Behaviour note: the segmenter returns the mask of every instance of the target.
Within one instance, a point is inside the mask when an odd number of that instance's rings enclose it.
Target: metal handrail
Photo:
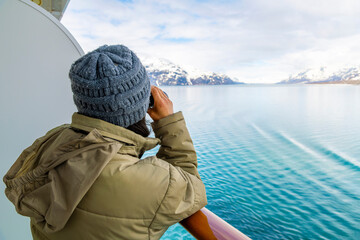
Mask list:
[[[198,240],[211,240],[215,239],[222,240],[251,240],[251,239],[218,216],[209,210],[205,208],[203,208],[191,216],[181,221],[180,224],[191,234]]]

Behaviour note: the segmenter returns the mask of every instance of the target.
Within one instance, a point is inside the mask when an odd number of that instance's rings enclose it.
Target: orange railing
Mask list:
[[[205,208],[202,209],[186,219],[182,220],[180,223],[183,227],[197,239],[200,240],[211,240],[215,239],[222,240],[250,240],[250,238],[245,235],[225,221],[209,210]]]

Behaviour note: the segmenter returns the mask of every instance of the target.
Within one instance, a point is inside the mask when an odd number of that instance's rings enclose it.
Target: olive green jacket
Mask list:
[[[71,125],[63,125],[50,131],[44,136],[36,140],[29,148],[25,149],[4,177],[6,188],[5,192],[9,200],[15,205],[17,212],[31,218],[31,228],[34,239],[52,239],[57,240],[84,239],[88,240],[109,239],[159,239],[168,227],[191,215],[206,205],[205,189],[197,170],[197,160],[195,151],[181,112],[177,112],[152,124],[156,138],[145,138],[128,130],[104,121],[75,113]],[[140,160],[139,158],[145,151],[153,148],[160,143],[160,148],[157,155]]]

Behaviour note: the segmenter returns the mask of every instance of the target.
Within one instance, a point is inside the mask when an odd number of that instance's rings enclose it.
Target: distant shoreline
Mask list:
[[[342,80],[340,81],[336,81],[320,82],[316,82],[306,83],[309,84],[347,84],[360,85],[360,80]]]

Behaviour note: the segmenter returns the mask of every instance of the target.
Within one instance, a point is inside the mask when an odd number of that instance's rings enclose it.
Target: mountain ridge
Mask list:
[[[203,85],[220,85],[241,84],[245,83],[235,81],[228,76],[224,74],[220,74],[212,72],[202,72],[198,70],[188,71],[166,59],[150,57],[145,57],[141,59],[147,72],[151,82],[153,85],[162,86],[180,86]]]
[[[339,84],[343,83],[348,84],[360,84],[360,66],[355,67],[351,67],[343,68],[335,71],[328,69],[330,68],[322,67],[319,69],[307,69],[299,73],[292,75],[290,75],[288,79],[277,83],[280,84],[318,84],[316,83],[323,84]]]

